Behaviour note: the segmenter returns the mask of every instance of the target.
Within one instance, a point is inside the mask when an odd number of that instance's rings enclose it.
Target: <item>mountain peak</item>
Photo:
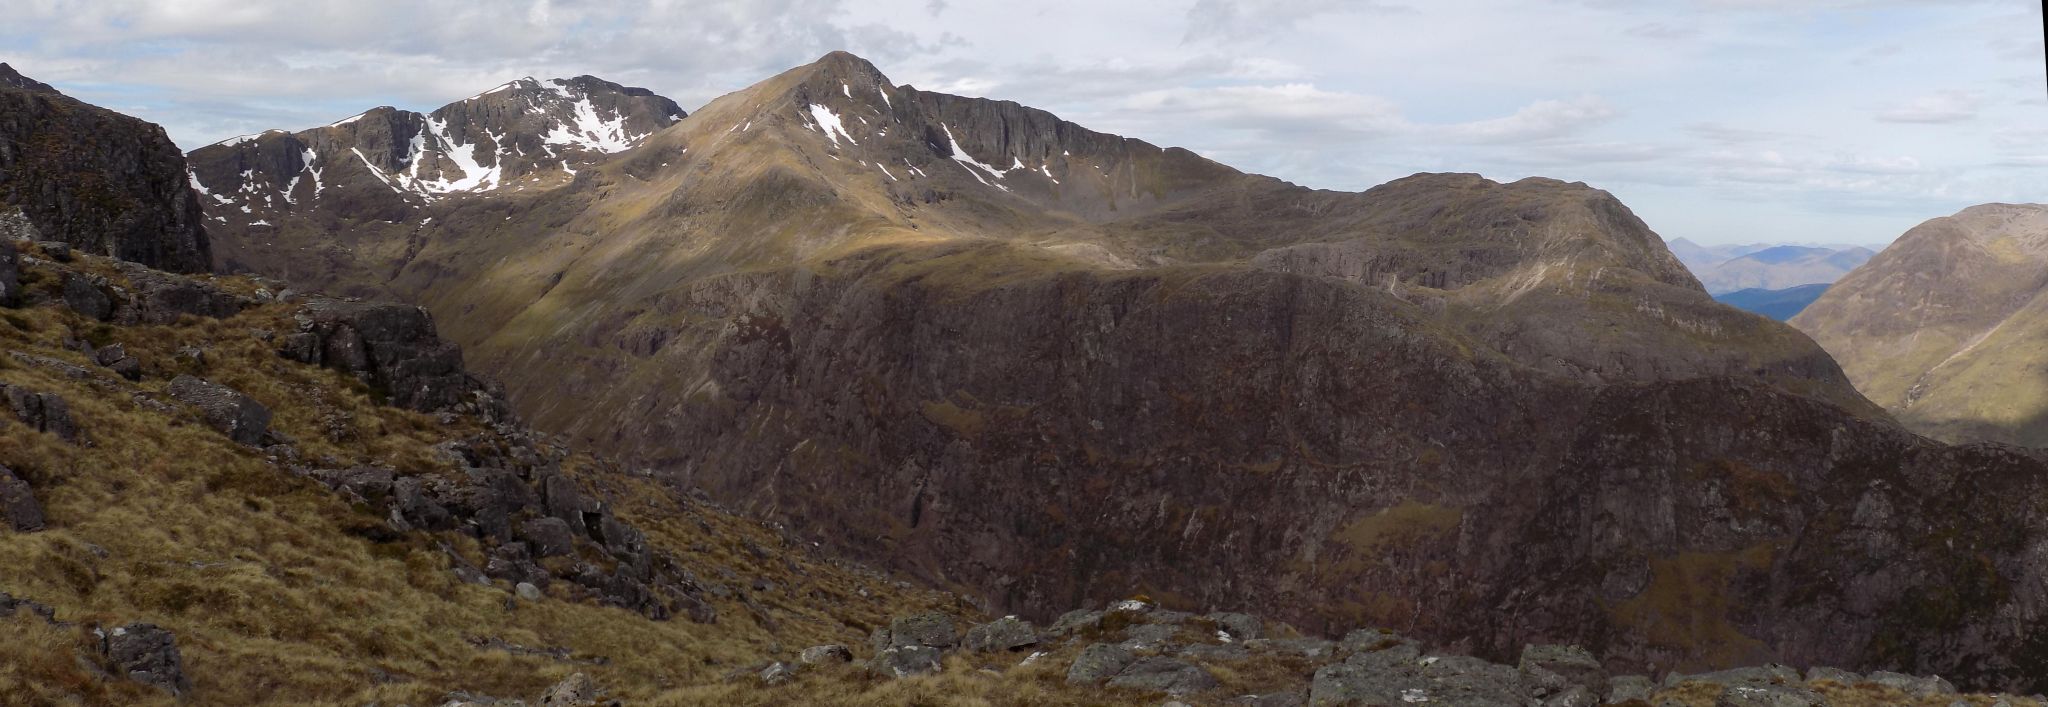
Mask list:
[[[27,77],[21,74],[5,62],[0,62],[0,84],[6,85],[33,92],[50,93],[59,93],[54,87]]]

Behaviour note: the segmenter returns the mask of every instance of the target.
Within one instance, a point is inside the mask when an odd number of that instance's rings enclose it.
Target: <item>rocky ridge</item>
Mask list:
[[[626,87],[589,76],[564,79],[521,78],[424,114],[381,106],[321,127],[293,132],[278,130],[234,138],[190,152],[190,183],[205,203],[213,228],[225,235],[221,262],[230,271],[271,270],[306,253],[262,247],[280,240],[293,241],[296,231],[316,232],[343,224],[354,226],[389,225],[433,218],[421,208],[445,199],[543,187],[574,179],[577,171],[635,145],[684,117],[684,111],[672,101],[641,88]]]
[[[81,250],[177,272],[205,272],[212,268],[212,251],[199,202],[181,177],[183,157],[161,128],[141,120],[77,101],[0,63],[0,175],[0,220],[19,220],[6,228],[10,237],[27,236],[63,242]]]

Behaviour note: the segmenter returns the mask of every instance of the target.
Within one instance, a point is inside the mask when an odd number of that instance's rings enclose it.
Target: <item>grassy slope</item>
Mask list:
[[[57,703],[79,694],[96,703],[140,703],[153,694],[98,680],[63,647],[85,645],[89,626],[151,621],[176,631],[198,701],[210,704],[432,702],[451,689],[527,697],[574,670],[588,671],[617,696],[646,696],[678,686],[719,681],[729,670],[823,642],[859,643],[889,616],[927,606],[955,609],[951,600],[807,554],[770,529],[686,499],[585,456],[572,458],[569,472],[612,496],[620,511],[709,582],[724,582],[753,595],[758,612],[735,599],[718,601],[718,623],[654,622],[632,612],[564,601],[510,602],[504,589],[458,583],[437,543],[447,542],[478,563],[475,544],[460,535],[413,533],[383,544],[363,537],[381,523],[324,489],[229,441],[182,409],[158,413],[130,399],[137,392],[159,398],[169,376],[186,371],[238,388],[268,404],[308,458],[335,457],[327,466],[379,464],[422,475],[449,471],[427,448],[436,442],[484,432],[468,418],[446,426],[432,417],[378,405],[351,378],[279,358],[250,330],[290,331],[289,305],[271,304],[227,320],[191,320],[163,327],[100,327],[54,304],[0,312],[0,347],[89,367],[96,375],[82,381],[10,358],[0,358],[0,380],[63,395],[92,445],[75,446],[15,423],[0,431],[0,462],[28,479],[46,508],[51,529],[35,534],[0,534],[0,590],[51,605],[74,629],[49,628],[22,613],[8,627],[25,639],[0,641],[0,693],[11,703]],[[122,382],[61,345],[71,330],[103,342],[120,342],[147,364],[141,384]],[[567,648],[571,661],[515,655],[474,645],[489,637],[524,646]],[[353,427],[355,438],[330,443],[321,432],[323,409]],[[207,345],[206,364],[174,363],[178,348]],[[58,279],[41,267],[31,268],[31,287],[51,291]],[[777,586],[757,593],[745,586],[755,577]],[[251,282],[223,281],[230,288],[253,289]]]

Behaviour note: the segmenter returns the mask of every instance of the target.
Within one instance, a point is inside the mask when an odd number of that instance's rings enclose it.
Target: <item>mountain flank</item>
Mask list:
[[[2036,446],[2048,445],[2048,360],[2037,343],[2048,327],[2048,209],[2039,204],[1987,204],[1928,221],[1907,232],[1877,257],[1838,283],[1791,322],[1833,353],[1862,391],[1917,431],[1947,440],[1989,440]]]

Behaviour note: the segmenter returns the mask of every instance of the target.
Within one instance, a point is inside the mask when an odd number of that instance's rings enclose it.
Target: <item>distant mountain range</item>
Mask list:
[[[1832,283],[1872,257],[1876,252],[1861,246],[1815,246],[1754,244],[1706,247],[1681,238],[1668,243],[1672,251],[1695,275],[1709,292],[1717,295],[1746,289],[1781,290],[1805,285]]]

